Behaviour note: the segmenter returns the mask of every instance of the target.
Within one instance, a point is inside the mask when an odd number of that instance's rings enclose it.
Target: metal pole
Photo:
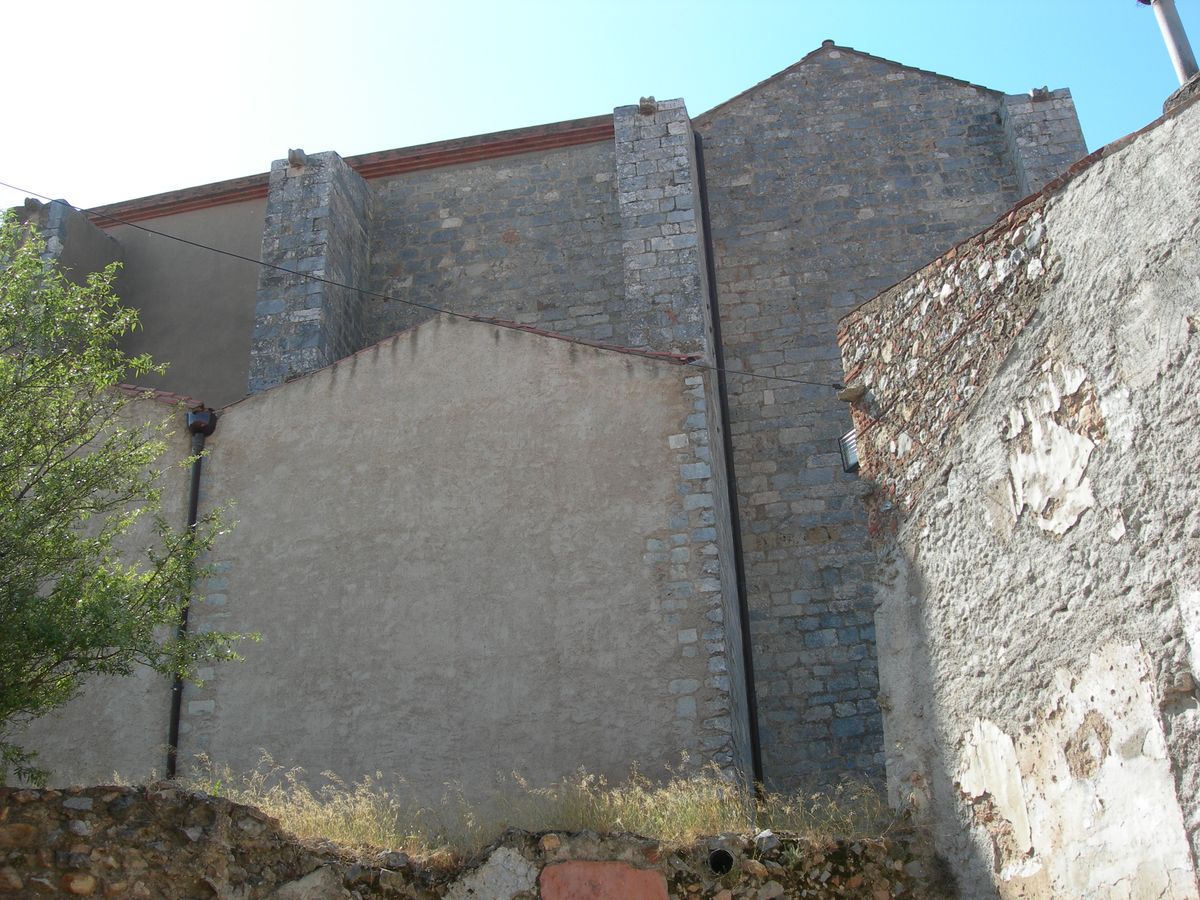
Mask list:
[[[1143,5],[1151,5],[1155,13],[1157,21],[1181,86],[1198,73],[1197,62],[1177,11],[1174,0],[1138,0]]]

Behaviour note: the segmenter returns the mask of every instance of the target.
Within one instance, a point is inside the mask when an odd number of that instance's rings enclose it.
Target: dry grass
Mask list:
[[[204,761],[185,786],[258,807],[303,839],[325,839],[352,849],[395,848],[422,859],[471,856],[510,827],[536,832],[550,830],[634,833],[679,846],[703,836],[763,829],[801,833],[814,838],[879,836],[895,821],[877,788],[850,782],[831,792],[804,794],[769,794],[756,802],[750,794],[715,771],[670,777],[666,782],[654,782],[636,772],[619,785],[583,771],[546,788],[534,788],[515,775],[502,783],[494,800],[484,804],[469,803],[461,791],[449,786],[439,804],[431,806],[415,803],[403,782],[387,786],[379,774],[350,785],[327,772],[321,785],[314,787],[302,769],[284,769],[265,756],[256,771],[240,776]]]

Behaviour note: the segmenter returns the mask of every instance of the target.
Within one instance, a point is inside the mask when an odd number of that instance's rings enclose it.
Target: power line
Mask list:
[[[0,181],[0,186],[49,202],[60,202],[81,213],[133,228],[143,232],[202,250],[253,264],[264,268],[329,286],[350,290],[367,297],[401,304],[470,321],[486,320],[492,326],[523,332],[528,330],[518,324],[492,320],[486,317],[458,312],[431,304],[393,296],[372,290],[354,287],[325,277],[302,272],[189,239],[163,232],[93,209],[82,208],[31,190]],[[725,374],[838,390],[843,387],[840,383],[822,382],[750,371],[722,368],[694,360],[683,364],[693,367]],[[621,353],[621,349],[594,343],[588,343],[596,349],[607,352]]]

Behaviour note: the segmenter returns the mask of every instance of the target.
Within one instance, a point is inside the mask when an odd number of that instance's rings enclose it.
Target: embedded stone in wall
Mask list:
[[[335,153],[329,152],[276,161],[271,170],[262,251],[264,266],[259,279],[251,353],[249,393],[258,392],[341,359],[362,347],[363,290],[370,284],[369,237],[372,198],[364,180]]]

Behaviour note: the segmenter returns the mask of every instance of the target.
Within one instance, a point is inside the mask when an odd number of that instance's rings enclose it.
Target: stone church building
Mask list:
[[[178,752],[250,769],[264,748],[280,763],[355,778],[377,771],[401,773],[428,795],[453,779],[481,791],[495,773],[519,770],[537,783],[582,767],[619,777],[634,761],[651,774],[708,761],[777,787],[829,783],[850,772],[881,777],[885,760],[865,484],[844,471],[838,440],[850,427],[837,334],[840,318],[997,218],[1087,153],[1067,90],[1010,95],[826,42],[790,68],[693,118],[682,101],[645,99],[607,115],[358,156],[293,151],[264,174],[114,204],[82,215],[59,203],[30,207],[63,266],[84,271],[120,259],[119,294],[142,318],[127,347],[171,366],[134,405],[139,414],[171,414],[159,401],[203,404],[219,412],[204,464],[201,505],[227,504],[236,526],[222,541],[191,613],[191,627],[259,632],[263,639],[184,690]],[[26,738],[61,781],[90,781],[163,769],[171,685],[144,677],[94,687],[60,716],[33,724]],[[186,475],[168,472],[167,499],[168,509],[183,510]],[[173,455],[186,457],[189,437],[181,425]]]

